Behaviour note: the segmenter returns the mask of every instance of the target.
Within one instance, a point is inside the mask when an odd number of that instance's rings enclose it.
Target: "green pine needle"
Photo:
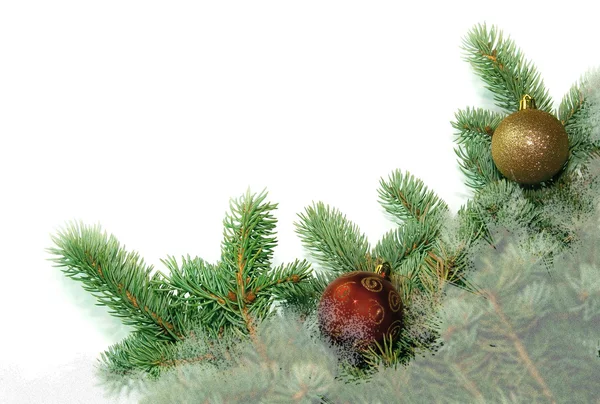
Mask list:
[[[165,358],[171,357],[174,350],[174,344],[155,340],[142,333],[132,333],[122,341],[109,347],[107,351],[101,354],[100,364],[103,371],[110,373],[124,375],[131,375],[141,371],[153,377],[157,377],[165,370],[174,364]]]
[[[299,309],[307,311],[307,302],[314,305],[314,300],[300,300],[298,288],[313,298],[315,285],[307,261],[299,261],[273,268],[271,261],[276,241],[274,232],[276,220],[271,213],[277,205],[266,202],[266,192],[256,195],[248,193],[241,198],[231,202],[231,212],[224,220],[225,227],[221,261],[214,265],[199,258],[184,257],[180,265],[172,256],[162,261],[170,272],[167,276],[159,272],[152,274],[153,266],[146,266],[138,254],[125,251],[114,236],[109,236],[97,226],[91,227],[80,224],[72,224],[52,238],[57,247],[49,249],[55,263],[68,276],[83,283],[83,287],[98,298],[99,304],[107,306],[111,313],[136,330],[132,335],[103,354],[103,368],[109,372],[131,375],[141,371],[153,376],[181,363],[176,353],[178,348],[197,332],[219,341],[229,338],[255,337],[256,325],[273,313],[276,301],[292,306],[298,302]],[[289,296],[292,302],[281,302]]]
[[[548,112],[552,111],[552,101],[539,73],[531,62],[525,60],[523,54],[509,38],[505,38],[502,32],[495,26],[488,28],[484,23],[474,27],[463,40],[463,48],[465,52],[465,58],[472,66],[476,74],[480,76],[486,84],[488,89],[492,92],[497,105],[508,112],[513,112],[518,110],[520,100],[526,93],[534,98],[538,109]]]
[[[122,319],[123,323],[132,326],[139,332],[156,339],[175,341],[181,337],[181,331],[173,320],[169,305],[169,297],[162,293],[157,293],[153,287],[153,283],[160,275],[151,276],[153,268],[146,265],[136,252],[127,252],[113,235],[109,236],[98,226],[86,226],[80,223],[73,223],[52,238],[57,247],[49,249],[50,253],[57,256],[51,260],[70,278],[82,282],[84,289],[92,293],[98,300],[99,304],[109,307],[111,314]]]
[[[394,269],[399,267],[402,261],[411,255],[416,255],[424,253],[432,247],[433,241],[437,236],[439,229],[437,226],[425,225],[422,223],[414,221],[409,221],[404,225],[386,233],[374,248],[374,255],[381,258],[386,262]]]
[[[468,107],[464,110],[458,110],[455,116],[455,121],[451,124],[457,131],[456,143],[461,144],[473,140],[480,140],[490,144],[493,133],[501,122],[505,115],[498,113],[485,110],[481,108],[471,108]]]
[[[367,259],[370,247],[365,235],[361,233],[358,227],[347,219],[341,212],[322,203],[318,202],[312,206],[306,208],[304,213],[298,214],[300,221],[295,223],[297,233],[303,244],[321,265],[337,274],[360,270],[369,270],[370,264]]]
[[[265,201],[267,195],[264,191],[257,195],[251,195],[248,191],[244,197],[239,199],[233,199],[230,204],[231,213],[227,215],[224,221],[224,239],[222,245],[222,261],[242,278],[251,277],[256,273],[269,267],[273,254],[273,250],[277,243],[275,233],[276,220],[271,212],[277,208],[277,204],[267,203]]]
[[[421,180],[413,176],[409,173],[404,174],[399,170],[395,170],[386,180],[380,179],[379,201],[385,210],[401,223],[410,220],[423,221],[431,219],[434,222],[439,220],[439,215],[449,211],[446,203],[437,196],[433,191],[429,190]]]
[[[564,96],[560,104],[558,111],[558,118],[564,125],[568,125],[569,121],[575,116],[576,116],[584,105],[585,97],[581,89],[581,84],[573,84],[568,93]]]
[[[502,175],[494,163],[491,152],[491,143],[486,140],[471,140],[458,147],[454,150],[459,159],[458,163],[460,169],[466,177],[466,185],[475,190],[479,190],[488,184],[503,179]]]

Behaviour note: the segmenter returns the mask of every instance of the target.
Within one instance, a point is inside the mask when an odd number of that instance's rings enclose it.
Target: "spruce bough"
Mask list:
[[[515,270],[532,271],[533,265],[519,267],[519,248],[535,263],[543,263],[546,272],[534,271],[540,286],[524,287],[519,299],[545,311],[540,315],[526,312],[526,323],[549,319],[547,292],[542,280],[568,247],[577,246],[582,221],[596,210],[598,200],[597,157],[600,150],[600,80],[597,74],[584,76],[563,99],[555,114],[564,125],[569,137],[570,157],[563,172],[555,181],[540,187],[522,187],[503,178],[491,160],[491,135],[505,116],[517,109],[522,94],[531,94],[541,109],[552,113],[552,101],[539,73],[518,48],[496,28],[478,24],[464,39],[465,57],[493,95],[501,113],[470,107],[457,112],[455,122],[458,162],[474,195],[452,218],[445,203],[417,178],[397,170],[380,182],[379,199],[382,208],[397,225],[372,246],[356,224],[335,208],[318,201],[297,216],[296,231],[317,265],[298,260],[274,268],[271,262],[276,243],[274,205],[266,201],[266,193],[247,194],[231,202],[230,213],[225,217],[221,259],[213,264],[196,257],[166,258],[162,262],[168,272],[157,271],[98,227],[72,223],[54,237],[53,260],[70,278],[78,281],[115,315],[134,328],[131,335],[102,354],[101,363],[105,375],[115,375],[124,380],[140,374],[158,379],[145,396],[149,402],[167,402],[177,393],[182,402],[231,400],[280,401],[303,399],[326,403],[349,399],[419,399],[419,385],[432,387],[435,378],[450,377],[449,382],[460,380],[456,393],[441,392],[458,400],[482,400],[507,393],[474,381],[468,363],[480,366],[486,351],[472,344],[473,329],[483,329],[489,342],[495,333],[510,339],[493,344],[513,353],[529,376],[525,397],[555,400],[559,396],[552,381],[536,372],[538,358],[516,333],[521,320],[518,313],[502,306],[510,294],[505,285],[532,278],[534,272],[520,276]],[[405,328],[400,339],[363,351],[367,369],[353,368],[322,342],[315,327],[317,302],[328,283],[343,273],[359,270],[373,271],[384,262],[390,269],[391,280],[402,296],[406,309]],[[565,312],[577,312],[584,329],[598,319],[598,295],[588,290],[594,267],[583,264],[576,275],[570,276],[555,290],[567,297]],[[504,332],[492,323],[479,323],[481,299],[486,299],[497,314],[502,307]],[[448,365],[441,373],[416,359],[437,350]],[[506,258],[480,270],[482,244]],[[222,372],[240,376],[235,388],[223,381]],[[379,391],[359,387],[367,379],[378,385]],[[505,232],[516,236],[517,243],[506,243]],[[465,308],[461,301],[474,298],[478,303]],[[458,300],[447,294],[458,289],[464,294]],[[519,385],[507,380],[506,388],[519,390]],[[306,352],[311,363],[307,364],[298,352]],[[474,352],[457,358],[456,352]],[[431,397],[440,397],[433,388]],[[287,343],[277,338],[285,334]]]

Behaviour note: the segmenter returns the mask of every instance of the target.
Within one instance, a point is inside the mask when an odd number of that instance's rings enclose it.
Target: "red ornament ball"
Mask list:
[[[357,348],[364,348],[376,341],[382,344],[385,337],[397,338],[403,326],[403,306],[400,296],[390,281],[375,272],[368,272],[356,271],[342,275],[329,284],[322,295],[318,308],[318,319],[321,332],[329,337],[333,342],[348,345]]]

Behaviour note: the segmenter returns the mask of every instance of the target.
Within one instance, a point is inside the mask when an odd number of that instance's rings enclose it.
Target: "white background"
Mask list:
[[[555,5],[536,1],[464,2],[295,1],[193,2],[126,1],[12,1],[0,3],[0,356],[0,403],[113,403],[96,384],[94,366],[99,353],[128,334],[80,285],[67,279],[47,261],[51,235],[70,220],[98,223],[161,270],[161,257],[190,253],[212,261],[219,259],[223,217],[231,197],[268,188],[270,201],[279,202],[277,264],[305,255],[293,226],[297,214],[313,201],[321,200],[340,209],[368,235],[373,243],[392,226],[377,202],[378,181],[396,168],[418,175],[456,211],[470,197],[456,163],[451,122],[458,107],[492,105],[490,97],[461,55],[461,39],[475,23],[498,24],[536,64],[557,103],[579,76],[600,63],[598,22],[593,2],[569,1]]]

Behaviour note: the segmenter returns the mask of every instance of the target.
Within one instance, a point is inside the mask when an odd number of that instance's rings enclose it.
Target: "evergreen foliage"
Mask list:
[[[123,323],[134,327],[137,333],[161,341],[174,341],[180,338],[182,330],[185,326],[179,316],[170,309],[169,296],[156,291],[151,285],[161,275],[152,275],[153,267],[147,266],[137,253],[126,251],[114,236],[109,236],[97,226],[85,226],[79,223],[72,224],[52,238],[56,246],[49,251],[57,257],[53,260],[62,269],[66,276],[83,283],[83,287],[97,298],[99,304],[107,306],[111,314],[122,319]]]
[[[539,240],[537,247],[538,253],[527,247],[529,240],[526,224],[503,212],[505,226],[487,224],[496,242],[495,248],[481,240],[470,248],[470,253],[476,255],[474,271],[470,274],[476,293],[449,285],[439,305],[434,304],[426,294],[415,294],[412,310],[423,314],[423,318],[437,318],[434,329],[439,330],[443,345],[433,354],[424,348],[407,364],[394,367],[379,363],[374,372],[350,380],[339,372],[337,365],[342,353],[318,337],[317,320],[314,314],[302,319],[290,312],[272,318],[258,328],[259,341],[268,348],[266,357],[261,357],[247,340],[233,350],[237,353],[235,365],[222,370],[191,364],[166,374],[155,383],[148,384],[143,402],[153,403],[240,402],[275,403],[409,403],[420,402],[443,403],[534,402],[593,402],[600,394],[597,377],[600,366],[598,327],[600,323],[600,287],[598,273],[599,258],[597,248],[600,241],[600,212],[597,208],[591,221],[587,217],[576,221],[575,230],[581,242],[574,248],[560,254],[549,269],[541,257],[557,249],[559,243],[550,239]],[[458,225],[460,219],[448,220],[448,229]],[[408,327],[407,334],[416,330]]]
[[[470,277],[478,289],[478,294],[464,293],[450,286],[441,314],[441,332],[444,344],[434,357],[416,358],[401,377],[409,391],[419,391],[422,402],[563,402],[592,403],[600,396],[597,375],[600,370],[598,328],[600,324],[600,287],[598,274],[599,212],[596,208],[594,220],[578,219],[575,232],[581,242],[575,247],[556,256],[550,268],[541,257],[560,249],[560,243],[551,239],[538,240],[535,251],[527,247],[529,242],[526,229],[516,223],[510,223],[510,233],[503,227],[495,228],[496,248],[483,247],[477,251],[476,269]]]
[[[338,274],[358,270],[374,270],[374,265],[368,258],[369,244],[365,235],[340,212],[336,209],[326,206],[322,203],[317,203],[310,207],[306,208],[306,212],[299,215],[301,221],[297,225],[298,233],[303,243],[317,261],[333,272]]]
[[[266,193],[247,194],[232,201],[225,219],[220,261],[211,264],[198,257],[167,258],[162,261],[168,272],[157,271],[98,227],[72,223],[54,237],[53,261],[69,277],[78,281],[117,317],[134,328],[130,336],[101,354],[101,370],[108,390],[116,391],[134,381],[148,403],[245,402],[276,403],[488,402],[492,400],[527,402],[587,402],[600,395],[594,379],[600,365],[597,331],[600,320],[600,291],[597,256],[599,205],[598,156],[600,148],[600,71],[584,76],[563,99],[556,113],[569,135],[570,157],[562,173],[541,186],[522,186],[504,179],[491,158],[491,137],[505,115],[517,110],[522,94],[534,97],[539,109],[551,112],[552,101],[536,68],[498,28],[478,24],[464,39],[465,56],[491,92],[502,113],[469,107],[458,111],[454,123],[459,164],[475,194],[453,218],[446,204],[420,180],[398,169],[380,181],[378,194],[381,207],[397,225],[374,244],[338,209],[317,201],[299,214],[295,232],[318,265],[314,272],[306,260],[273,267],[272,261],[276,240],[274,211],[277,205],[266,201]],[[357,271],[385,272],[401,295],[405,311],[405,326],[400,338],[363,350],[359,361],[339,347],[329,344],[319,333],[316,308],[324,288],[340,274]]]
[[[486,24],[475,25],[464,39],[463,46],[465,58],[472,66],[476,74],[480,76],[486,84],[486,88],[492,92],[497,106],[508,112],[513,112],[518,110],[520,98],[527,93],[536,100],[537,108],[551,113],[552,101],[540,75],[532,62],[526,60],[522,52],[511,39],[505,37],[502,31],[493,25],[489,30]]]
[[[599,110],[598,78],[591,74],[585,76],[578,84],[574,85],[564,98],[555,114],[564,125],[569,139],[570,155],[563,171],[547,182],[536,186],[521,186],[506,180],[494,164],[491,152],[491,140],[495,130],[504,117],[518,110],[521,97],[527,93],[535,99],[538,109],[552,113],[552,99],[533,63],[525,60],[522,51],[496,27],[489,28],[485,24],[475,26],[464,39],[465,58],[491,91],[498,106],[507,112],[502,114],[478,108],[468,108],[458,111],[452,124],[456,132],[456,153],[459,159],[459,165],[466,178],[466,185],[476,191],[469,208],[475,210],[482,219],[498,224],[497,209],[510,194],[519,193],[522,197],[511,213],[530,224],[529,229],[532,237],[541,232],[562,242],[562,248],[568,247],[575,236],[557,222],[556,218],[547,215],[546,205],[559,198],[572,200],[570,211],[574,214],[582,214],[590,211],[589,194],[581,183],[593,184],[596,180],[586,168],[592,158],[598,155],[599,137],[592,135],[594,125],[592,116]]]
[[[396,170],[386,179],[381,179],[378,194],[383,209],[397,222],[398,227],[385,234],[373,248],[357,225],[348,220],[341,212],[320,202],[306,208],[304,213],[299,213],[299,220],[296,224],[297,232],[304,245],[325,271],[324,279],[331,280],[344,273],[355,271],[379,272],[382,266],[401,296],[407,317],[406,324],[411,330],[404,333],[399,339],[363,352],[363,359],[371,368],[364,371],[354,368],[343,368],[349,376],[363,379],[382,362],[388,367],[408,362],[419,349],[435,350],[435,320],[430,313],[420,313],[414,308],[418,297],[426,296],[431,306],[437,305],[447,282],[465,288],[471,288],[465,276],[469,267],[468,247],[479,238],[481,228],[466,220],[454,229],[453,240],[447,237],[441,237],[442,231],[449,214],[447,205],[420,180],[407,173]]]
[[[579,83],[573,86],[563,99],[559,108],[559,116],[569,136],[571,159],[571,163],[566,170],[571,173],[577,173],[584,170],[590,157],[598,157],[600,153],[600,119],[599,115],[600,103],[600,72],[596,70],[583,76]]]
[[[132,325],[135,331],[123,341],[109,348],[102,356],[102,366],[107,372],[133,376],[142,371],[157,377],[168,368],[195,361],[214,362],[223,358],[207,353],[190,357],[179,357],[177,344],[199,335],[211,343],[224,344],[246,337],[255,338],[255,331],[258,323],[273,314],[275,302],[287,298],[299,304],[306,301],[298,298],[300,294],[311,295],[310,268],[306,261],[298,261],[272,269],[271,260],[276,241],[274,233],[276,221],[272,214],[277,205],[266,202],[266,192],[255,195],[248,192],[241,198],[231,202],[231,213],[225,217],[221,261],[211,265],[200,258],[184,257],[180,266],[175,258],[169,257],[163,261],[170,273],[166,275],[146,265],[137,253],[125,251],[113,235],[109,236],[98,227],[74,223],[53,237],[56,247],[49,249],[55,263],[68,277],[82,282],[85,289],[97,297],[98,303],[111,309],[110,313],[122,319],[125,324]]]

